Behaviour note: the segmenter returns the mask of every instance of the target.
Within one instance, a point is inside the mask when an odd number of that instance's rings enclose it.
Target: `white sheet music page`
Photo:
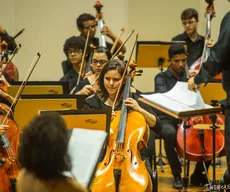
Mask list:
[[[184,111],[189,111],[193,110],[198,109],[210,108],[211,106],[205,104],[201,95],[199,91],[196,92],[188,90],[188,83],[186,82],[180,82],[178,81],[174,87],[169,91],[165,93],[159,93],[148,95],[140,95],[144,98],[153,103],[169,110],[173,112],[178,113]]]
[[[93,174],[98,162],[99,157],[105,141],[107,133],[103,131],[97,130],[91,130],[78,128],[74,128],[71,135],[68,146],[68,151],[71,158],[72,166],[71,174],[70,172],[65,172],[64,175],[75,178],[83,185],[87,187],[89,185],[92,175]]]

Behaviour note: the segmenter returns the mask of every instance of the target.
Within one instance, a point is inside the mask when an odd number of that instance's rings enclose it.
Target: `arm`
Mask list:
[[[210,55],[207,61],[202,66],[198,75],[195,76],[194,80],[197,85],[206,82],[211,78],[220,73],[225,66],[224,65],[230,63],[227,63],[229,58],[230,46],[230,28],[229,24],[230,20],[230,11],[224,18],[221,24],[219,37],[217,42],[210,50]]]
[[[155,115],[152,114],[148,111],[140,106],[139,104],[135,99],[131,98],[126,98],[128,99],[124,100],[126,106],[132,108],[132,110],[136,111],[142,114],[144,117],[146,121],[149,126],[150,127],[154,127],[156,124],[157,119]]]
[[[155,82],[154,80],[155,84],[155,92],[158,93],[164,93],[168,91],[166,80],[162,73],[158,74],[155,78]]]
[[[12,104],[14,100],[14,98],[13,97],[2,90],[0,88],[0,97],[7,100],[10,104]]]

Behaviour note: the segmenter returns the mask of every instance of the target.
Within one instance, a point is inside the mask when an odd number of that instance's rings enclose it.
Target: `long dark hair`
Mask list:
[[[125,63],[122,61],[118,59],[114,59],[114,60],[109,61],[102,69],[98,79],[98,84],[99,82],[100,89],[98,93],[98,96],[104,101],[106,101],[109,95],[109,94],[106,89],[104,85],[104,77],[107,72],[113,70],[117,70],[120,75],[122,76],[124,72],[125,68]]]
[[[68,147],[68,135],[66,125],[64,121],[58,114],[54,113],[50,113],[35,117],[24,129],[21,135],[21,139],[19,149],[19,161],[24,169],[25,168],[30,172],[34,173],[38,178],[43,179],[53,179],[62,176],[63,171],[70,171],[71,167],[70,159],[67,153]]]

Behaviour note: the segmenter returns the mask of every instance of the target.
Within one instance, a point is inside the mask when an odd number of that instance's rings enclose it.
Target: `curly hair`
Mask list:
[[[93,15],[86,13],[84,13],[80,15],[76,20],[77,27],[82,30],[84,29],[84,27],[83,23],[86,21],[95,20],[95,17]]]
[[[63,171],[70,171],[71,167],[70,159],[68,153],[68,135],[66,125],[64,121],[58,114],[54,113],[50,113],[42,115],[36,117],[26,126],[21,135],[21,139],[19,149],[19,161],[23,167],[27,169],[30,172],[34,173],[38,178],[43,179],[53,179],[62,176]]]
[[[84,51],[85,43],[86,42],[84,37],[82,36],[73,36],[67,39],[66,40],[63,46],[63,50],[67,57],[67,52],[71,49],[76,49],[74,50],[80,49]]]
[[[117,70],[120,75],[122,76],[125,70],[125,63],[122,61],[118,59],[115,59],[110,61],[106,64],[105,64],[100,73],[99,78],[98,76],[98,81],[100,89],[98,94],[103,101],[106,101],[109,95],[109,94],[104,85],[104,77],[107,72],[113,70]]]
[[[194,17],[198,23],[198,20],[199,22],[198,13],[195,9],[191,8],[184,10],[181,15],[181,20],[193,19],[192,18]]]

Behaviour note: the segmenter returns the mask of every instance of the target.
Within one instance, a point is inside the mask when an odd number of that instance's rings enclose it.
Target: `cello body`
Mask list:
[[[149,136],[149,128],[146,124],[144,117],[138,112],[133,111],[128,113],[126,130],[124,146],[117,150],[116,141],[115,143],[118,132],[118,126],[120,117],[120,113],[116,111],[116,115],[111,123],[109,143],[107,149],[104,159],[99,163],[97,169],[93,183],[92,188],[92,192],[106,191],[113,192],[133,192],[138,191],[136,192],[152,191],[152,185],[151,178],[146,168],[145,162],[141,160],[140,151],[147,143]],[[119,174],[120,169],[120,178],[116,182],[116,175]]]
[[[190,127],[186,129],[186,159],[192,161],[198,161],[196,162],[207,161],[212,160],[213,156],[212,157],[213,149],[212,151],[213,143],[213,131],[211,128],[205,130],[192,128],[197,124],[212,124],[211,119],[210,121],[209,116],[205,115],[207,116],[198,117],[194,117],[190,118],[189,123]],[[183,157],[184,147],[183,136],[184,128],[182,123],[178,128],[177,135],[177,151],[180,156]],[[216,138],[215,155],[217,156],[223,148],[224,146],[224,138],[223,134],[220,130],[216,130]],[[219,114],[217,117],[216,124],[220,124],[223,125],[224,123],[223,119]]]
[[[0,143],[1,141],[0,148],[0,160],[3,162],[1,167],[0,168],[0,192],[11,192],[12,190],[12,185],[11,181],[16,180],[17,176],[18,176],[19,168],[17,162],[18,156],[17,154],[19,142],[19,130],[17,125],[12,119],[8,118],[7,120],[9,127],[6,132],[5,136],[0,136]],[[5,117],[4,115],[0,115],[0,119],[1,125]]]

